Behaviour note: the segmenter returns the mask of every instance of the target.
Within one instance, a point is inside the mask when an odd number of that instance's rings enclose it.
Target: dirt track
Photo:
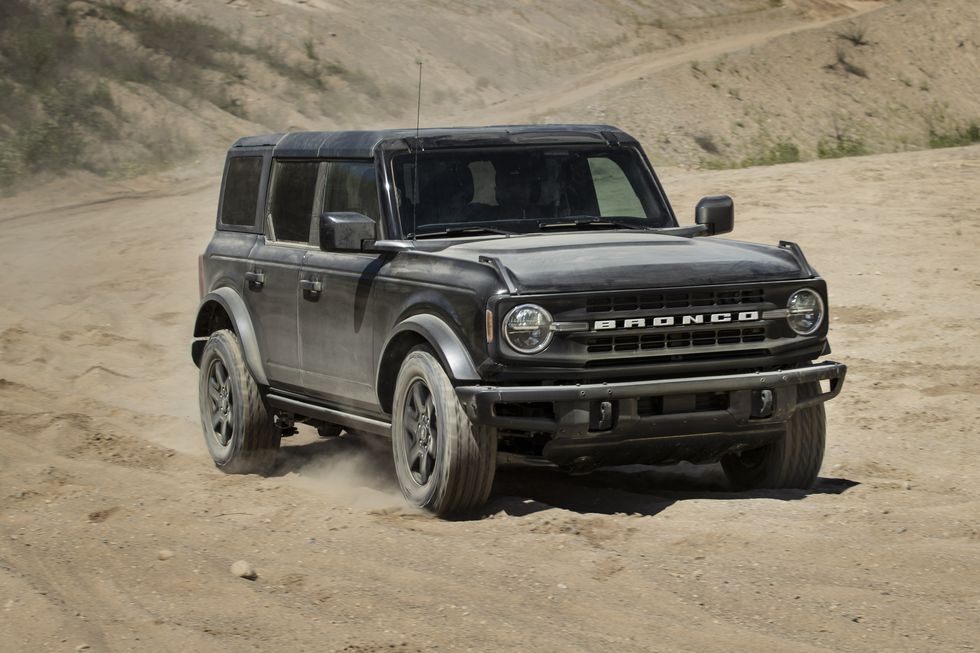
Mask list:
[[[980,146],[713,173],[662,171],[675,207],[685,219],[699,194],[730,192],[737,202],[736,236],[749,240],[796,239],[831,284],[834,357],[851,365],[844,394],[829,406],[829,446],[821,480],[814,492],[726,493],[717,469],[627,469],[573,479],[533,470],[502,469],[485,516],[449,523],[413,513],[396,496],[384,447],[349,439],[317,442],[307,431],[287,442],[275,477],[226,477],[210,466],[196,421],[195,372],[188,355],[188,334],[196,300],[196,256],[210,235],[217,179],[190,169],[164,178],[108,187],[67,182],[0,204],[0,258],[5,262],[0,347],[0,650],[175,650],[645,650],[676,651],[795,650],[931,651],[974,650],[980,640],[980,448],[978,432],[980,258],[976,257]],[[227,568],[243,557],[258,569],[255,583],[233,577]],[[174,551],[171,560],[157,560],[160,549]]]

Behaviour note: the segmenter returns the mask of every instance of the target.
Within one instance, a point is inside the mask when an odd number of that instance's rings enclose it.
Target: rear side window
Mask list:
[[[269,211],[274,239],[280,241],[307,243],[309,240],[319,163],[313,161],[277,161],[274,165],[272,186],[270,190]]]
[[[353,212],[365,215],[378,222],[380,217],[380,211],[375,170],[373,162],[334,161],[326,163],[326,177],[323,208],[324,212]]]
[[[231,158],[227,170],[221,208],[220,222],[224,225],[235,226],[246,226],[251,227],[255,225],[256,211],[262,166],[262,156],[244,156]]]

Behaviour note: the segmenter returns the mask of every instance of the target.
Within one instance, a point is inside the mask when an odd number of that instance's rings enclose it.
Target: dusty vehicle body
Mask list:
[[[792,242],[769,246],[705,237],[732,230],[733,207],[727,196],[705,197],[696,208],[696,225],[680,226],[652,167],[634,138],[610,126],[555,125],[432,130],[278,134],[240,139],[228,152],[215,233],[201,259],[201,302],[191,354],[201,370],[201,409],[206,441],[217,465],[227,471],[260,471],[272,464],[279,441],[298,422],[312,423],[327,437],[344,430],[391,436],[399,482],[409,500],[443,515],[481,505],[489,494],[497,453],[546,461],[573,471],[627,463],[721,462],[737,487],[806,487],[814,481],[824,452],[823,402],[839,394],[846,370],[840,363],[813,361],[829,353],[826,285]]]

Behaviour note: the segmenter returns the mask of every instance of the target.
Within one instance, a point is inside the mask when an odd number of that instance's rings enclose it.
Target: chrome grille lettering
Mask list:
[[[621,329],[648,328],[668,327],[678,325],[685,326],[707,324],[725,324],[735,322],[750,322],[760,320],[760,311],[742,311],[734,312],[691,314],[676,316],[660,316],[648,318],[635,318],[596,320],[593,324],[593,330],[597,331]]]

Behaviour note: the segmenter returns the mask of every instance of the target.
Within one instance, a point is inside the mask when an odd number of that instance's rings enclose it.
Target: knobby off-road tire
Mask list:
[[[272,469],[280,442],[281,433],[245,362],[237,336],[231,330],[218,330],[211,335],[202,353],[199,386],[200,410],[205,442],[216,467],[227,473],[266,473]]]
[[[826,424],[824,405],[820,403],[814,406],[797,410],[788,422],[786,436],[762,448],[722,457],[721,463],[729,481],[736,489],[808,489],[812,487],[818,475],[824,456]],[[798,386],[798,398],[801,400],[819,395],[820,389],[817,383]]]
[[[489,496],[495,472],[497,440],[495,430],[473,425],[463,410],[450,380],[437,359],[427,349],[415,348],[405,359],[398,374],[394,396],[392,420],[392,446],[397,477],[402,492],[411,503],[439,515],[457,514],[483,505]]]

